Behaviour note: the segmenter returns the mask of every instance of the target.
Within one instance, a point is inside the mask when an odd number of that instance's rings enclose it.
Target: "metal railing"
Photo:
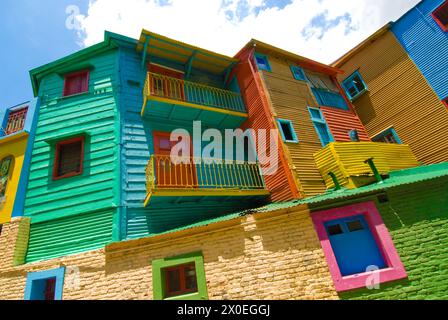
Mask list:
[[[146,169],[147,187],[148,194],[157,189],[187,189],[192,191],[199,189],[227,189],[250,190],[264,190],[265,186],[260,167],[258,163],[253,163],[238,161],[228,160],[204,159],[200,162],[193,157],[185,158],[176,157],[178,161],[174,162],[170,155],[152,155]]]
[[[175,100],[185,102],[213,107],[223,109],[240,112],[247,112],[242,98],[241,94],[234,92],[197,83],[183,80],[154,73],[148,72],[145,84],[144,93],[145,97],[153,96]]]

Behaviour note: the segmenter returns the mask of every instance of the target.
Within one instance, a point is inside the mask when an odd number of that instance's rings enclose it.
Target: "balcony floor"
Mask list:
[[[256,201],[263,200],[269,197],[270,193],[268,190],[262,189],[247,190],[233,189],[204,189],[196,189],[192,190],[184,189],[161,189],[153,190],[152,193],[148,194],[144,202],[144,206],[153,205],[161,202],[166,203],[175,203],[190,202],[197,203],[206,202],[239,201],[247,201],[251,202]]]
[[[245,113],[218,108],[201,105],[159,97],[151,96],[143,106],[141,114],[143,118],[150,119],[154,119],[174,121],[200,121],[207,125],[218,129],[223,128],[239,128],[243,122],[247,120],[248,115]]]
[[[196,223],[203,220],[217,218],[221,216],[263,206],[267,204],[270,196],[266,195],[238,196],[227,196],[223,195],[217,196],[152,196],[150,205],[132,213],[127,217],[128,223],[128,238],[138,238],[143,236],[165,232],[172,229]]]

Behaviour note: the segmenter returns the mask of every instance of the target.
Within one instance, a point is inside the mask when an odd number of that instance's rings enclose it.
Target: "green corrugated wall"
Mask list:
[[[45,76],[40,83],[39,94],[42,101],[31,162],[30,175],[25,204],[25,215],[32,218],[31,223],[30,240],[27,261],[42,260],[97,248],[112,240],[114,231],[113,220],[118,215],[119,197],[119,147],[120,132],[116,130],[119,119],[119,112],[117,100],[118,74],[118,50],[113,48],[105,52],[95,53],[92,57],[77,61],[91,66],[89,86],[89,93],[75,96],[62,98],[64,77],[56,71]],[[80,176],[54,181],[52,175],[56,142],[82,134],[86,135],[84,173]]]

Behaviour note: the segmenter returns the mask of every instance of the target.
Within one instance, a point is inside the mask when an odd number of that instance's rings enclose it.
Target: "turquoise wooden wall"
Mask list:
[[[157,119],[143,119],[140,114],[143,101],[142,91],[146,73],[145,69],[141,67],[141,55],[131,48],[122,48],[120,52],[120,72],[122,87],[121,102],[123,118],[122,126],[123,146],[122,158],[123,168],[123,207],[122,234],[124,238],[138,238],[166,231],[170,229],[189,224],[205,219],[210,218],[256,206],[261,199],[248,197],[238,197],[226,199],[219,197],[209,197],[198,202],[199,198],[192,197],[180,203],[174,203],[175,199],[169,198],[157,200],[144,209],[143,205],[146,195],[146,181],[145,170],[151,154],[154,152],[152,131],[159,131],[169,132],[180,127],[192,132],[192,122],[170,122]],[[196,71],[195,78],[202,79],[203,83],[215,83],[216,79],[207,80],[207,74],[201,74]]]
[[[43,78],[40,84],[39,93],[41,104],[30,169],[29,183],[25,203],[25,215],[32,218],[29,248],[26,261],[33,261],[99,247],[110,241],[119,239],[118,228],[113,228],[113,221],[119,218],[120,185],[119,180],[119,144],[120,138],[117,90],[119,83],[117,78],[118,62],[118,49],[112,49],[94,56],[88,60],[92,67],[89,84],[89,93],[71,97],[62,98],[64,80],[62,76],[56,73],[50,74]],[[56,141],[81,134],[86,134],[86,146],[84,162],[84,173],[80,176],[54,181],[52,175]]]

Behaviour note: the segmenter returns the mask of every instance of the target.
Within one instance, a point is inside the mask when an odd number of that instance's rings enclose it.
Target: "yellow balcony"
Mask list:
[[[145,206],[149,203],[152,197],[223,197],[242,196],[246,197],[268,196],[269,192],[266,188],[259,164],[239,161],[202,159],[202,162],[196,161],[192,158],[178,158],[180,162],[174,163],[169,155],[152,155],[148,163],[146,172],[147,182],[147,197],[145,201]]]
[[[315,161],[320,172],[325,181],[327,188],[335,188],[335,183],[330,173],[332,173],[341,186],[348,188],[355,188],[375,181],[374,173],[367,160],[372,159],[373,162],[380,175],[386,175],[391,171],[404,169],[418,166],[419,164],[416,158],[408,145],[368,142],[337,142],[331,143],[321,150],[314,154]]]
[[[175,78],[154,73],[148,72],[144,87],[144,101],[142,112],[142,117],[154,118],[154,117],[171,120],[203,121],[208,124],[218,127],[228,124],[232,127],[238,127],[248,116],[241,94],[235,92]]]

